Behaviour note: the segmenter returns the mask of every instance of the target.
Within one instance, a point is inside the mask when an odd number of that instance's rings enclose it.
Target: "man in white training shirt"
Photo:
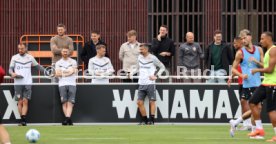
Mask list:
[[[44,72],[44,68],[38,64],[34,57],[29,54],[27,54],[27,50],[25,45],[23,44],[19,44],[18,47],[18,54],[12,56],[9,68],[9,73],[14,80],[15,99],[18,101],[18,110],[20,114],[21,118],[20,122],[19,123],[20,126],[27,126],[26,117],[28,110],[28,102],[31,98],[31,92],[32,80],[31,67],[35,67],[41,71],[43,74]]]
[[[165,67],[161,61],[155,56],[149,53],[149,46],[146,44],[141,44],[140,47],[140,54],[138,57],[138,63],[136,67],[138,69],[135,71],[139,71],[139,78],[138,82],[139,86],[138,90],[138,100],[137,102],[142,118],[140,125],[148,124],[152,125],[154,124],[154,120],[156,108],[156,103],[155,105],[156,97],[156,92],[155,81],[157,78],[157,74],[158,76],[160,75],[165,71]],[[146,96],[148,96],[150,104],[150,120],[148,121],[146,112],[144,104],[144,100]],[[157,67],[159,68],[159,73],[155,74]]]
[[[89,60],[88,69],[90,75],[95,76],[101,76],[98,78],[92,79],[92,83],[95,84],[105,84],[109,83],[109,79],[105,78],[105,76],[109,76],[113,74],[114,70],[114,69],[111,62],[109,58],[105,57],[106,50],[106,46],[104,45],[97,45],[96,47],[97,55]]]
[[[73,123],[71,119],[71,115],[73,110],[73,107],[75,103],[76,91],[76,75],[78,71],[77,68],[77,61],[69,57],[70,55],[70,51],[68,47],[66,47],[61,50],[62,58],[56,62],[55,69],[55,76],[59,78],[59,89],[61,100],[63,111],[65,116],[65,120],[62,123],[62,125],[73,125]]]

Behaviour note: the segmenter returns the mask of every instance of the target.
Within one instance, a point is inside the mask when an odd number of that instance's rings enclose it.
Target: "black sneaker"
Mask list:
[[[142,121],[137,125],[147,125],[148,123],[149,122]]]
[[[154,121],[150,121],[149,120],[148,125],[154,125]]]
[[[68,125],[67,119],[66,121],[65,119],[62,123],[63,126]]]
[[[20,124],[22,125],[20,126],[27,126],[27,125],[26,121],[22,121]]]
[[[68,120],[68,125],[73,126],[73,123],[71,119]]]

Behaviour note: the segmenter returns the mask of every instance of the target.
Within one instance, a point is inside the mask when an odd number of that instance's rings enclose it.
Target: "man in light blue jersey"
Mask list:
[[[261,80],[260,73],[256,73],[254,76],[251,72],[251,70],[256,68],[263,67],[263,53],[262,48],[259,47],[252,44],[252,37],[249,30],[245,29],[240,32],[240,36],[243,40],[243,45],[244,45],[241,50],[236,53],[236,56],[234,61],[233,64],[232,72],[237,75],[243,79],[243,86],[242,90],[241,99],[248,101],[247,102],[247,104],[249,100],[252,96],[256,88],[261,84]],[[242,116],[235,120],[230,120],[230,122],[229,122],[231,126],[230,132],[231,136],[234,136],[234,132],[239,123],[251,117],[251,111],[249,108],[248,111],[243,114]],[[242,70],[242,73],[237,70],[239,63]],[[255,128],[255,124],[253,120],[252,124],[253,124],[252,129],[254,132]]]

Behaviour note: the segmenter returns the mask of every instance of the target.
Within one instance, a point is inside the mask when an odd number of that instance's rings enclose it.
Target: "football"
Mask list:
[[[28,130],[26,134],[26,138],[29,143],[35,143],[40,139],[40,135],[39,131],[38,131],[35,129],[31,129],[29,130]]]

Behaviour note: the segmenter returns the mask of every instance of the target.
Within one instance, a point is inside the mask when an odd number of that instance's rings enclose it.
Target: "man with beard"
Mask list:
[[[63,24],[58,24],[57,29],[57,31],[58,35],[57,35],[52,38],[51,37],[50,44],[51,50],[53,54],[52,61],[52,67],[54,68],[57,61],[61,59],[62,55],[61,54],[62,48],[68,47],[70,52],[70,55],[72,55],[74,49],[73,45],[73,41],[72,38],[71,38],[66,35],[65,34],[66,30],[66,26]],[[57,82],[58,80],[54,78],[53,81],[53,82]]]
[[[65,119],[62,123],[62,125],[73,125],[73,123],[71,119],[71,115],[73,110],[73,107],[75,103],[76,89],[76,82],[77,66],[77,62],[73,59],[69,57],[70,52],[68,48],[69,47],[64,47],[61,52],[62,54],[62,58],[58,61],[57,61],[55,69],[56,69],[55,74],[55,76],[59,78],[59,91],[61,99],[62,106],[65,117]]]
[[[21,119],[19,123],[20,126],[26,126],[27,122],[26,118],[28,110],[28,104],[31,99],[32,87],[32,80],[31,67],[35,67],[43,73],[45,69],[40,65],[37,62],[33,56],[27,53],[27,49],[25,45],[21,43],[21,44],[18,45],[18,54],[12,56],[10,63],[9,69],[9,73],[14,80],[14,84],[15,98],[18,102],[18,110],[21,117]]]
[[[142,115],[142,120],[140,124],[141,125],[149,124],[153,125],[155,121],[154,118],[155,118],[156,104],[155,105],[156,99],[156,90],[155,81],[158,75],[159,77],[164,70],[165,70],[165,66],[153,55],[149,53],[149,46],[146,44],[141,44],[140,47],[140,54],[138,57],[138,62],[136,68],[136,72],[139,72],[139,78],[138,82],[139,86],[138,91],[138,99],[137,104],[140,111],[141,117]],[[148,122],[148,120],[144,104],[144,100],[146,96],[149,98],[150,108],[150,119]],[[159,68],[159,72],[155,74],[157,66]]]

